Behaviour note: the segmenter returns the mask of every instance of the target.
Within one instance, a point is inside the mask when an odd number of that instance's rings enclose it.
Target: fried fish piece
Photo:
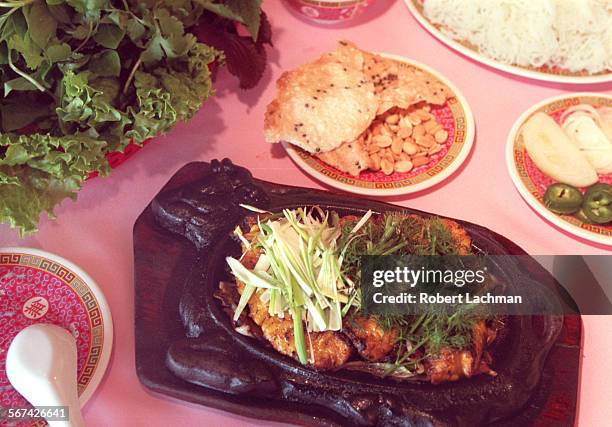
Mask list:
[[[355,141],[368,127],[373,121],[378,105],[373,83],[364,72],[364,54],[350,43],[340,42],[336,50],[301,66],[294,70],[283,73],[277,82],[277,95],[267,108],[264,120],[264,130],[266,141],[273,143],[284,141],[298,146],[311,153],[327,152],[337,148],[347,141]]]
[[[305,334],[306,345],[307,351],[311,359],[310,364],[317,369],[324,370],[328,370],[340,367],[348,360],[352,353],[352,349],[349,343],[339,333],[331,331],[315,332]],[[297,359],[297,353],[294,341],[294,334],[293,321],[288,313],[285,318],[281,318],[274,316],[269,316],[264,319],[262,324],[260,325],[264,336],[270,343],[275,350],[283,354]]]
[[[283,354],[297,359],[297,352],[294,341],[294,332],[293,321],[289,313],[285,313],[285,317],[271,316],[268,311],[267,303],[263,302],[260,297],[262,292],[261,290],[254,293],[248,301],[249,315],[257,325],[261,328],[263,336],[275,350]],[[330,331],[318,332],[305,333],[306,347],[313,367],[323,370],[333,369],[345,364],[354,350],[341,333]],[[258,249],[242,247],[244,254],[240,262],[247,268],[253,270],[262,252]],[[250,232],[244,235],[248,241],[252,241],[258,229],[254,225]],[[238,280],[237,285],[238,291],[241,295],[246,285]]]
[[[455,221],[449,219],[443,218],[438,219],[450,233],[456,246],[456,251],[457,255],[467,256],[471,254],[471,238],[467,231],[460,224]]]
[[[260,326],[264,337],[272,346],[275,350],[283,354],[297,359],[297,351],[295,346],[293,321],[289,313],[285,313],[284,318],[269,315],[267,304],[260,300],[260,292],[253,295],[248,302],[249,313],[254,322]],[[306,345],[312,366],[318,369],[325,370],[336,368],[344,364],[352,354],[352,348],[339,332],[328,331],[305,333]],[[239,291],[242,292],[243,284],[239,283]]]
[[[470,378],[475,375],[483,373],[493,376],[498,374],[489,367],[490,359],[490,355],[484,351],[485,347],[489,340],[491,333],[487,327],[485,321],[479,321],[472,328],[472,337],[471,348],[462,350],[447,348],[443,348],[434,356],[427,359],[425,363],[428,364],[427,373],[432,384],[437,384],[450,381],[456,381],[462,378]]]
[[[395,328],[387,329],[383,327],[375,317],[353,316],[345,321],[343,326],[349,338],[361,356],[366,359],[373,362],[381,361],[392,351],[396,344],[398,336],[398,332]]]

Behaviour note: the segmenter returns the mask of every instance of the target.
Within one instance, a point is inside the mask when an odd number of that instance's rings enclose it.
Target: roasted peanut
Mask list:
[[[431,131],[430,133],[433,135],[439,131],[442,130],[444,130],[444,127],[438,123]]]
[[[410,160],[406,160],[404,161],[400,161],[396,163],[395,162],[394,168],[396,172],[403,173],[409,172],[413,168],[413,164]]]
[[[392,151],[388,148],[386,148],[382,158],[392,163],[394,162],[394,157]]]
[[[424,136],[426,133],[424,126],[419,124],[419,125],[414,126],[412,136],[415,138],[419,136]]]
[[[401,127],[398,132],[397,134],[400,138],[405,139],[411,136],[412,134],[412,127]]]
[[[391,147],[392,152],[399,155],[402,151],[403,144],[404,144],[402,139],[398,137],[396,137],[393,141]]]
[[[367,149],[368,153],[373,154],[374,154],[380,151],[381,148],[377,145],[375,144],[373,144],[367,147]]]
[[[411,113],[408,117],[409,120],[411,124],[415,126],[421,124],[421,119],[413,113]]]
[[[392,140],[390,136],[386,135],[378,135],[373,138],[374,143],[380,147],[382,148],[391,146],[392,142]]]
[[[432,115],[422,110],[416,110],[414,113],[416,117],[418,117],[421,121],[422,122],[430,121],[432,119]]]
[[[370,169],[377,171],[382,170],[387,176],[395,172],[405,173],[430,162],[430,156],[441,151],[442,145],[448,138],[448,133],[431,112],[431,107],[427,105],[403,109],[389,105],[381,105],[379,109],[379,115],[365,132],[359,137],[358,142],[364,145],[370,159]]]
[[[418,136],[414,138],[416,144],[420,146],[428,149],[434,145],[435,144],[435,140],[429,135],[426,135],[422,136]]]
[[[434,136],[436,142],[441,143],[445,143],[448,138],[448,132],[445,130],[440,130],[436,132]]]
[[[417,153],[418,151],[418,147],[413,143],[409,141],[403,144],[402,148],[404,152],[410,155],[413,155]]]
[[[430,160],[428,156],[418,156],[420,157],[415,157],[412,159],[412,163],[414,168],[422,166],[428,164]]]
[[[405,128],[412,128],[413,126],[408,117],[407,116],[403,116],[400,120],[399,125],[400,127]]]
[[[427,154],[432,155],[441,151],[442,147],[440,145],[437,144],[430,148]]]
[[[393,114],[386,117],[385,122],[390,125],[396,125],[399,121],[400,118],[398,114]]]
[[[432,131],[438,126],[438,123],[432,120],[428,121],[424,124],[424,127],[427,133],[436,133]]]
[[[370,156],[371,162],[371,166],[374,171],[379,171],[381,168],[381,159],[379,155],[377,154],[373,154]]]
[[[386,175],[390,175],[392,174],[394,170],[394,163],[386,159],[382,159],[384,160],[381,160],[381,168],[384,174]]]

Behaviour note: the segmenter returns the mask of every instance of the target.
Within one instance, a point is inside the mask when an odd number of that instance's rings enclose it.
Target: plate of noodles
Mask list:
[[[404,0],[416,20],[434,36],[450,47],[470,58],[494,68],[519,76],[545,81],[572,84],[588,84],[612,82],[612,2],[604,0],[502,0],[494,2],[487,0]]]

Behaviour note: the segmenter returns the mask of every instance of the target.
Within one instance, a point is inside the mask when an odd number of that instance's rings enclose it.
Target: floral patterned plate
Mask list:
[[[524,145],[520,130],[523,124],[533,115],[539,112],[545,112],[558,121],[563,113],[569,108],[584,103],[597,107],[612,107],[612,95],[608,95],[593,93],[577,93],[552,98],[545,100],[526,111],[515,123],[508,137],[506,148],[506,161],[508,170],[513,181],[520,194],[533,209],[547,220],[558,227],[574,235],[593,242],[612,246],[612,225],[603,226],[587,224],[582,222],[573,216],[565,215],[558,215],[548,210],[543,203],[543,197],[547,187],[556,182],[540,171],[529,157]],[[612,183],[612,175],[600,176],[600,182]]]
[[[579,73],[575,73],[559,68],[542,67],[540,68],[526,67],[504,64],[480,53],[476,47],[466,42],[457,41],[449,36],[438,26],[429,21],[423,12],[423,8],[424,0],[403,0],[416,20],[431,34],[443,43],[465,56],[488,66],[511,74],[536,80],[568,84],[585,84],[606,83],[612,81],[612,72],[608,71],[593,75],[588,74],[585,72]]]
[[[475,135],[475,126],[472,112],[466,100],[459,90],[447,79],[439,73],[427,66],[400,56],[388,54],[380,55],[398,61],[401,66],[418,68],[443,83],[450,89],[454,96],[448,99],[445,105],[439,107],[433,106],[431,112],[448,133],[448,137],[441,151],[431,156],[428,164],[416,168],[407,173],[401,173],[395,172],[388,176],[381,171],[364,171],[356,177],[338,170],[320,160],[316,157],[307,152],[287,143],[282,143],[288,154],[297,165],[314,178],[334,188],[353,193],[372,196],[395,196],[413,193],[427,189],[441,182],[453,174],[467,158],[473,144]]]
[[[85,404],[101,381],[108,364],[112,346],[113,329],[111,315],[103,295],[93,280],[84,272],[72,263],[58,256],[39,250],[28,248],[0,248],[0,406],[6,408],[28,407],[27,401],[11,387],[6,374],[5,366],[7,350],[16,334],[26,327],[38,323],[49,323],[64,327],[76,338],[78,355],[77,361],[78,365],[77,383],[81,405]],[[41,419],[28,425],[47,425]]]

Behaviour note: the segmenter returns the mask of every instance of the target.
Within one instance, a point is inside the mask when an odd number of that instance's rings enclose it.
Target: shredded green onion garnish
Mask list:
[[[330,224],[329,214],[317,207],[310,209],[284,210],[282,218],[261,222],[258,218],[259,232],[255,241],[245,243],[241,232],[236,232],[247,250],[252,246],[262,250],[257,266],[251,271],[235,259],[228,256],[227,261],[234,276],[245,284],[234,318],[238,318],[257,289],[262,289],[258,294],[262,301],[267,302],[270,315],[284,317],[286,312],[290,313],[294,322],[294,334],[296,349],[300,362],[304,364],[308,363],[307,349],[303,326],[306,325],[307,332],[336,331],[342,329],[342,319],[347,313],[352,305],[357,305],[359,301],[355,284],[344,275],[342,267],[343,257],[339,252],[338,241],[342,233],[340,226]],[[354,228],[352,232],[357,232],[373,214],[369,210]],[[245,205],[240,205],[246,209],[264,213],[264,211]]]
[[[251,205],[245,204],[239,204],[239,206],[247,210],[252,211],[258,213],[266,214],[271,212],[264,210],[261,209]]]

